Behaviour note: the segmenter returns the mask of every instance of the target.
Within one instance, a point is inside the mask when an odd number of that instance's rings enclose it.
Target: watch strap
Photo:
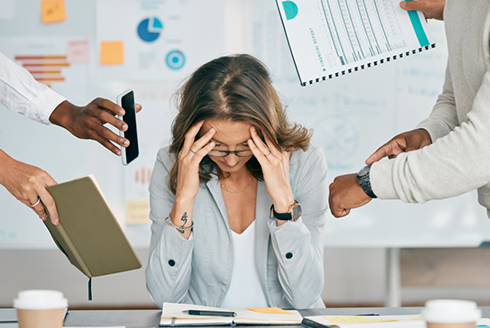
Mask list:
[[[298,219],[301,214],[301,205],[295,199],[293,203],[294,204],[290,204],[289,211],[285,213],[277,213],[274,208],[274,204],[271,205],[271,217],[275,217],[276,219],[283,220],[287,220],[294,221]],[[299,213],[296,213],[298,217],[294,217],[295,209],[295,208],[299,209]]]
[[[370,181],[370,168],[371,166],[369,165],[360,170],[358,174],[357,175],[357,181],[360,186],[367,195],[372,198],[377,198],[372,189]]]
[[[292,218],[293,217],[291,212],[281,213],[277,213],[274,208],[274,204],[272,204],[271,208],[271,212],[276,219],[283,220],[291,220]]]

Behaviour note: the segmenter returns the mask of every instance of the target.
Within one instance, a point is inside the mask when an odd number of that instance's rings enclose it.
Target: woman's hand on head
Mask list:
[[[293,196],[289,181],[289,168],[290,152],[281,150],[275,147],[273,143],[265,136],[265,144],[258,135],[253,125],[250,129],[250,131],[252,138],[248,140],[248,144],[254,155],[257,159],[262,169],[265,183],[268,191],[273,201],[275,211],[279,213],[285,213],[289,210],[289,206],[294,203],[294,196]]]
[[[178,156],[179,165],[178,170],[176,200],[191,200],[193,201],[197,194],[199,186],[199,165],[203,158],[214,148],[215,144],[211,139],[215,133],[215,129],[211,129],[196,141],[195,139],[205,121],[201,121],[190,128],[186,134],[184,144]]]

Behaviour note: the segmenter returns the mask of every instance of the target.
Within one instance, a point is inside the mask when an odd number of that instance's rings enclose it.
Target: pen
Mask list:
[[[225,311],[215,311],[197,310],[186,310],[181,312],[191,315],[211,316],[218,316],[231,317],[235,317],[236,315],[236,313],[235,312]]]
[[[379,314],[358,314],[355,316],[379,316]]]

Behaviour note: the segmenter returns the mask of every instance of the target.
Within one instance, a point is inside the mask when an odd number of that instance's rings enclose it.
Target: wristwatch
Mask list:
[[[270,216],[280,220],[289,220],[294,222],[295,221],[300,217],[302,213],[302,209],[300,203],[298,203],[295,199],[293,203],[289,207],[288,212],[284,213],[277,213],[274,209],[274,204],[272,204],[270,214]]]
[[[357,181],[367,195],[372,198],[377,198],[372,189],[370,181],[370,165],[363,168],[358,172],[357,177]]]

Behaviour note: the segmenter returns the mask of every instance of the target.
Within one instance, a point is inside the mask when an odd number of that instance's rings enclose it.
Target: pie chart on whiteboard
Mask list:
[[[161,21],[156,17],[149,17],[151,18],[146,18],[142,20],[139,24],[137,28],[137,32],[139,37],[142,41],[148,42],[152,42],[158,39],[163,29],[163,25]]]

